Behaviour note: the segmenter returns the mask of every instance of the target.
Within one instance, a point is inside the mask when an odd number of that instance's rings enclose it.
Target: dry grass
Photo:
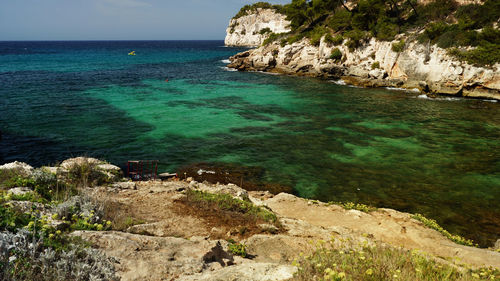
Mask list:
[[[224,235],[229,232],[236,237],[245,238],[258,233],[277,233],[284,230],[275,214],[263,208],[255,206],[250,202],[240,200],[226,194],[216,194],[193,190],[188,190],[185,198],[178,201],[178,203],[183,205],[183,213],[202,218],[210,228],[212,227],[220,229],[220,237],[213,238],[228,238]],[[269,227],[261,227],[266,224]]]

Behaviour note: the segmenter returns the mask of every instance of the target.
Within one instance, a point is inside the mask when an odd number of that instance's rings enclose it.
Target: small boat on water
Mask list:
[[[131,52],[127,54],[130,56],[135,56],[135,54],[136,56],[135,51],[131,51]]]

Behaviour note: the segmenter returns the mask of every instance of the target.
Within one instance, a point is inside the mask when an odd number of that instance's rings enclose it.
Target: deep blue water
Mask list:
[[[162,170],[172,171],[181,166],[199,162],[226,163],[260,169],[259,180],[293,187],[298,195],[327,201],[353,201],[412,212],[419,212],[436,219],[449,230],[474,239],[484,245],[499,238],[500,228],[500,104],[488,101],[445,98],[431,100],[421,98],[418,93],[380,89],[359,89],[316,79],[228,71],[223,61],[244,48],[225,48],[222,41],[76,41],[72,42],[0,42],[0,129],[3,135],[0,145],[0,163],[18,160],[37,166],[57,162],[73,156],[86,155],[101,158],[122,166],[129,159],[160,159]],[[127,56],[131,50],[136,50],[136,56]]]

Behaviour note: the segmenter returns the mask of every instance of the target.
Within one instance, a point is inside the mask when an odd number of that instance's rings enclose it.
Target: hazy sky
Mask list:
[[[231,17],[244,5],[259,1],[252,0],[111,0],[2,0],[0,11],[0,40],[131,40],[146,40],[223,39],[225,35],[225,30]],[[290,0],[276,0],[268,2],[281,4],[291,2]]]

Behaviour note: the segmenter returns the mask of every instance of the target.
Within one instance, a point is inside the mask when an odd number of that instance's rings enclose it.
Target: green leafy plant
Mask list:
[[[343,56],[342,51],[341,53],[340,49],[336,48],[334,50],[333,48],[331,55],[330,54],[330,59],[335,60],[333,61],[337,61],[336,62],[341,60]]]
[[[412,215],[412,218],[417,220],[421,222],[426,226],[439,232],[452,241],[458,244],[469,246],[479,246],[476,244],[471,240],[465,238],[458,235],[454,235],[450,233],[446,230],[441,227],[435,220],[431,219],[429,219],[420,214],[414,214],[416,215]]]
[[[374,211],[375,211],[378,209],[375,207],[359,203],[349,202],[331,202],[328,204],[333,204],[338,205],[342,207],[347,210],[356,210],[368,213]]]
[[[380,63],[377,61],[376,61],[372,63],[371,68],[372,69],[376,69],[380,68]]]
[[[403,40],[398,41],[400,42],[393,43],[391,48],[393,52],[398,52],[398,53],[403,51],[405,46],[405,41]]]
[[[259,32],[259,34],[263,35],[268,33],[272,33],[272,30],[269,28],[268,27],[261,29]]]
[[[247,255],[246,245],[242,244],[243,243],[238,243],[232,239],[229,239],[228,242],[229,242],[228,247],[229,253],[230,251],[233,255],[237,255],[243,257],[247,257],[248,253]]]

